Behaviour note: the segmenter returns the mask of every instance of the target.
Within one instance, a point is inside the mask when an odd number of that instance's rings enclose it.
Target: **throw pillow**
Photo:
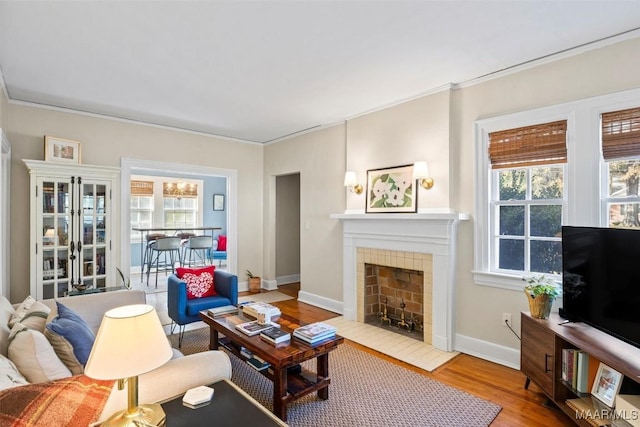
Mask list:
[[[28,384],[28,381],[24,377],[18,370],[14,363],[6,357],[0,354],[0,391],[17,386],[22,385]]]
[[[6,297],[0,295],[0,354],[7,354],[8,339],[11,329],[8,325],[9,320],[15,312],[15,310],[13,306]]]
[[[9,339],[8,350],[8,357],[15,365],[21,374],[31,383],[36,383],[54,380],[71,376],[71,372],[61,361],[57,356],[53,348],[47,339],[41,332],[30,329],[19,323],[13,326]]]
[[[16,323],[20,323],[29,328],[43,332],[45,327],[47,317],[51,311],[49,307],[29,296],[20,304],[20,305],[9,320],[8,324],[11,329]]]
[[[50,322],[46,324],[45,335],[48,338],[60,360],[69,368],[74,375],[83,373],[95,339],[94,333],[84,320],[72,310],[56,300],[57,311],[58,315]]]
[[[218,238],[218,245],[217,250],[220,251],[226,251],[227,249],[227,236],[225,235],[219,235]]]
[[[187,299],[193,299],[212,296],[216,295],[214,280],[214,275],[215,267],[213,265],[195,269],[178,267],[176,271],[177,276],[183,280],[186,284],[187,295]]]

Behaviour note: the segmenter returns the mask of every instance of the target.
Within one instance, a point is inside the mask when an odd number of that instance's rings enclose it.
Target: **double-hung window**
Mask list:
[[[154,185],[153,181],[137,180],[131,180],[130,187],[130,215],[131,239],[136,240],[140,238],[140,233],[132,228],[146,228],[151,227],[153,223],[154,201]]]
[[[606,163],[607,185],[603,206],[607,220],[607,226],[615,227],[640,228],[640,107],[603,113],[601,119],[602,154]]]
[[[164,226],[170,228],[178,228],[182,227],[189,228],[195,228],[198,224],[198,184],[188,184],[181,181],[177,182],[163,182],[163,202]]]
[[[540,273],[559,275],[561,270],[561,230],[565,200],[565,180],[567,155],[566,140],[567,120],[561,120],[489,133],[489,156],[491,167],[490,233],[491,271],[509,274]]]

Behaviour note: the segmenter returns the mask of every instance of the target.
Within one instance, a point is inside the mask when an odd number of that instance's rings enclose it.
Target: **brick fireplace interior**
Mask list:
[[[370,324],[380,325],[379,313],[381,312],[383,302],[388,301],[387,309],[389,316],[394,320],[390,329],[400,329],[396,327],[402,311],[400,304],[404,301],[405,319],[413,318],[420,327],[410,334],[428,344],[432,342],[432,255],[428,254],[364,248],[357,248],[358,280],[358,320]]]

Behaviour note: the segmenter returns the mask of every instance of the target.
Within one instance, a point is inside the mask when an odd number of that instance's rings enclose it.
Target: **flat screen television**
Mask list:
[[[640,348],[640,230],[571,226],[562,226],[563,301],[560,316],[570,321],[581,321],[610,334],[635,346]]]

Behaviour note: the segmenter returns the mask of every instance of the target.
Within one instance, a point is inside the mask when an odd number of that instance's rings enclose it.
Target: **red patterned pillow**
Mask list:
[[[188,268],[178,267],[176,270],[177,277],[182,279],[186,283],[187,299],[193,299],[217,295],[214,284],[214,274],[215,266],[211,265],[203,268]]]
[[[227,250],[226,245],[227,247],[227,236],[225,235],[219,235],[218,238],[218,245],[217,250],[220,251],[225,251]]]

